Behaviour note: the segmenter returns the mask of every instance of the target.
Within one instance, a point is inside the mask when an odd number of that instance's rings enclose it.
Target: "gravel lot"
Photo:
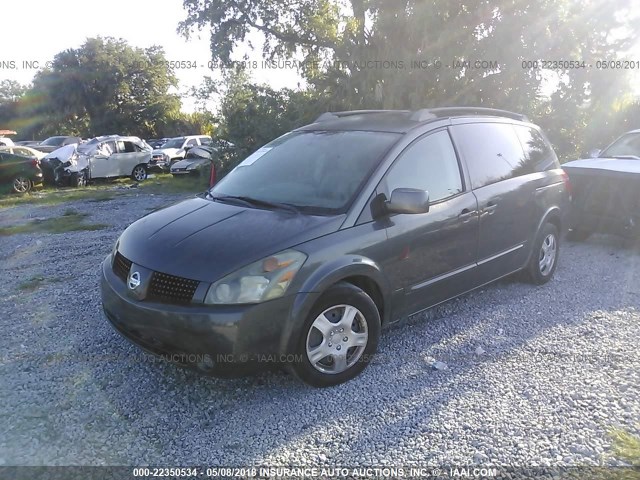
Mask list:
[[[235,380],[209,378],[159,361],[154,362],[117,334],[102,317],[98,287],[99,265],[125,226],[154,208],[182,199],[185,195],[150,195],[130,193],[105,202],[75,202],[57,206],[21,206],[0,210],[0,227],[35,217],[59,217],[69,208],[92,214],[86,221],[111,225],[108,229],[60,234],[24,234],[0,237],[0,427],[0,465],[249,465],[372,465],[478,463],[530,465],[607,465],[619,463],[612,455],[608,433],[611,427],[621,427],[638,434],[640,414],[640,354],[637,349],[640,326],[640,251],[626,247],[613,237],[597,236],[582,244],[565,242],[555,279],[543,288],[505,280],[385,331],[378,359],[356,380],[331,389],[314,390],[279,372]],[[32,291],[25,290],[25,282],[40,275],[46,281]],[[447,369],[432,369],[433,361],[445,362]]]

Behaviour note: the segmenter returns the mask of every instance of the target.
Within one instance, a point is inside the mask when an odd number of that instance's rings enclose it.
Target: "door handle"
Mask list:
[[[493,215],[495,212],[497,208],[497,204],[493,203],[494,202],[489,202],[486,207],[482,210],[482,214],[485,215],[483,214]]]
[[[466,208],[462,210],[462,211],[458,217],[463,223],[467,223],[472,220],[475,215],[476,217],[477,211],[475,210],[470,210]]]

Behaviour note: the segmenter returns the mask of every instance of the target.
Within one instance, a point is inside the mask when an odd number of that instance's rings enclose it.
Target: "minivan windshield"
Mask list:
[[[629,158],[631,157],[640,159],[640,133],[630,133],[621,137],[608,147],[604,151],[600,153],[599,157],[622,157]]]
[[[363,184],[369,177],[383,156],[398,139],[400,135],[395,133],[359,131],[299,131],[286,134],[261,148],[247,158],[210,190],[212,197],[233,197],[248,198],[267,203],[292,205],[300,209],[325,214],[342,213],[346,210]]]

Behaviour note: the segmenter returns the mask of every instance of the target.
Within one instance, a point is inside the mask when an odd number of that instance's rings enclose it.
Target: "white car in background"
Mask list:
[[[11,130],[1,130],[0,128],[0,146],[13,146],[14,144],[13,140],[7,137],[6,135],[16,135],[16,132]]]
[[[150,146],[138,137],[112,135],[97,137],[84,143],[64,146],[45,156],[42,161],[42,166],[45,177],[45,182],[60,185],[83,186],[90,180],[101,178],[129,177],[138,182],[145,180],[152,150]]]
[[[46,154],[33,148],[25,146],[16,145],[14,146],[0,146],[0,151],[8,152],[8,153],[20,155],[30,157],[34,157],[40,160],[46,156]]]
[[[206,135],[193,135],[191,136],[184,136],[172,138],[169,140],[160,148],[153,150],[152,157],[149,167],[154,170],[161,171],[169,171],[172,164],[185,158],[186,152],[193,147],[209,145],[212,141],[211,137]]]

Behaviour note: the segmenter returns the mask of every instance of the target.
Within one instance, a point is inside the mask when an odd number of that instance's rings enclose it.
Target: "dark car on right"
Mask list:
[[[38,158],[32,157],[28,157],[4,152],[0,152],[0,189],[5,190],[9,190],[21,194],[28,193],[35,185],[43,183],[43,175]]]
[[[596,232],[613,234],[629,238],[637,238],[640,234],[640,130],[634,130],[624,134],[603,150],[594,152],[590,158],[565,163],[563,167],[570,177],[573,189],[571,211],[569,219],[569,239],[578,241],[584,240]]]

